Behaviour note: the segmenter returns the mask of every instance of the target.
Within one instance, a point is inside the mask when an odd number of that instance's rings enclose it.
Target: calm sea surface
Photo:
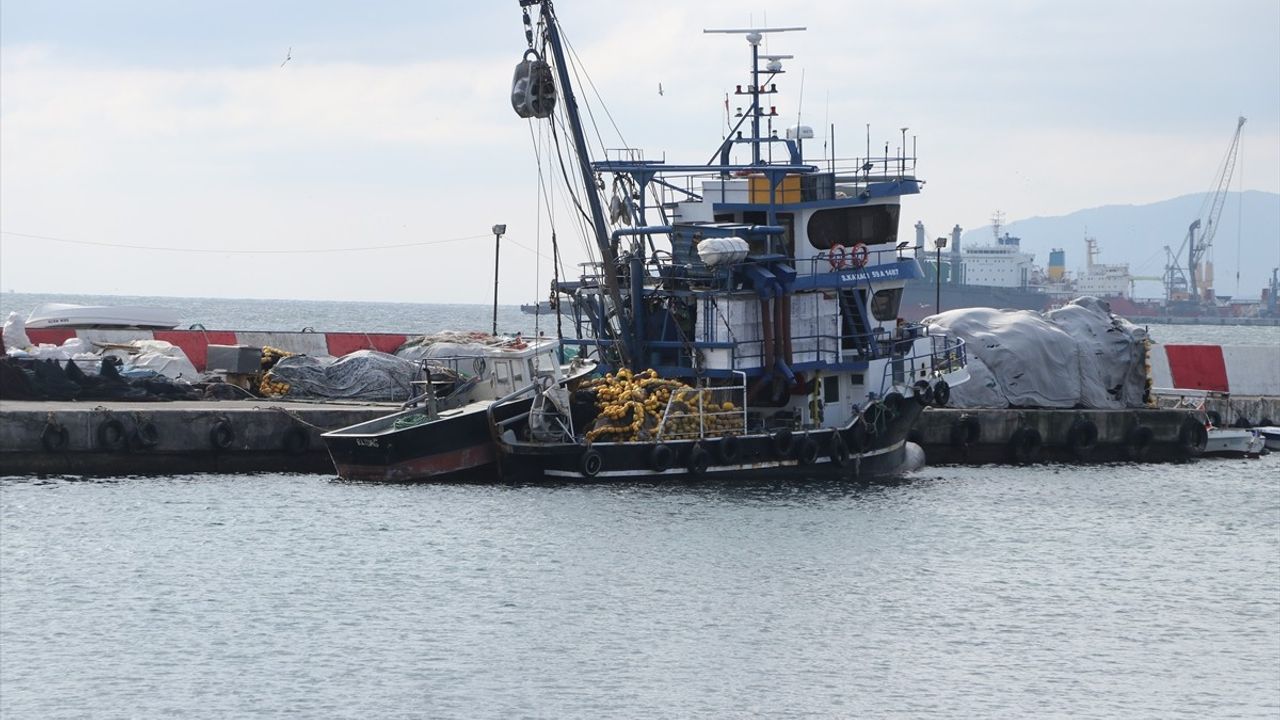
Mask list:
[[[771,484],[656,487],[636,483],[579,487],[388,486],[340,483],[325,475],[221,475],[96,479],[0,478],[0,718],[20,718],[999,717],[1280,717],[1280,453],[1257,460],[1219,460],[1172,466],[928,468],[892,485],[819,484],[800,488]],[[490,309],[480,306],[150,299],[210,328],[422,330],[488,327]],[[1161,342],[1277,343],[1276,328],[1151,327]],[[29,310],[47,297],[3,294],[0,313]],[[499,314],[501,328],[532,330],[532,318],[508,307]],[[120,304],[121,298],[74,298]]]

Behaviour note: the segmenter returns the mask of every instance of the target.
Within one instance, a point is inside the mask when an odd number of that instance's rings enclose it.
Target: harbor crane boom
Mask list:
[[[1187,234],[1177,252],[1171,252],[1165,274],[1166,300],[1171,302],[1178,298],[1174,296],[1185,292],[1189,301],[1198,303],[1205,288],[1199,288],[1197,280],[1205,253],[1211,248],[1218,228],[1218,221],[1225,203],[1228,188],[1234,171],[1242,129],[1246,121],[1245,117],[1239,115],[1236,127],[1225,158],[1218,172],[1216,186],[1213,192],[1205,198],[1197,218],[1189,225]],[[1182,254],[1183,248],[1186,248],[1186,273],[1178,265],[1178,259]]]

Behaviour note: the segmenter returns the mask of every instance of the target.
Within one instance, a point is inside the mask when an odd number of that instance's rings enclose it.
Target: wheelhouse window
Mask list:
[[[837,244],[847,247],[860,243],[870,245],[896,242],[899,208],[898,204],[831,208],[817,211],[808,219],[807,232],[809,242],[815,249],[826,250]]]
[[[895,288],[877,291],[872,297],[870,305],[873,317],[879,321],[895,320],[898,315],[903,288]]]

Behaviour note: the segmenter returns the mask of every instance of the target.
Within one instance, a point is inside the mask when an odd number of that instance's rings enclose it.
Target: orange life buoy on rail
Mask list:
[[[849,255],[849,262],[852,267],[857,268],[861,268],[865,267],[868,261],[869,253],[867,246],[862,243],[858,243],[851,248]]]
[[[840,244],[835,244],[829,249],[828,257],[830,265],[833,270],[840,270],[847,266],[848,257],[846,248]]]

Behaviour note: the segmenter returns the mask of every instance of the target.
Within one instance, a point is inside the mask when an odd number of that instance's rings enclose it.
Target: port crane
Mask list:
[[[1208,287],[1199,287],[1198,278],[1202,272],[1202,261],[1205,254],[1212,246],[1236,161],[1241,132],[1247,118],[1240,116],[1227,152],[1216,178],[1216,189],[1205,198],[1198,215],[1189,226],[1187,233],[1176,252],[1165,246],[1167,261],[1163,278],[1167,304],[1184,300],[1196,304],[1207,298]],[[1179,264],[1185,247],[1186,253],[1186,263],[1185,268]],[[1211,277],[1205,277],[1205,285],[1211,285]]]

